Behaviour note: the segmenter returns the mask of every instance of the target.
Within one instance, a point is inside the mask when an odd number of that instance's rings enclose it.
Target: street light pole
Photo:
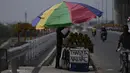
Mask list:
[[[98,10],[99,9],[100,9],[99,5],[99,1],[97,0],[95,2],[95,4]],[[100,21],[99,17],[96,17],[97,23],[98,25],[100,22]]]
[[[25,22],[27,22],[27,12],[25,10]]]
[[[27,22],[27,9],[25,9],[25,22]]]
[[[112,0],[112,20],[114,23],[114,0]]]
[[[99,25],[100,21],[99,16],[98,18],[97,16],[98,23]],[[99,1],[97,4],[97,8],[100,9],[99,5]]]
[[[107,0],[106,1],[106,25],[107,23]]]
[[[103,6],[104,8],[103,3],[104,1],[102,0],[102,11],[104,11]],[[102,16],[102,23],[103,21],[103,14]]]

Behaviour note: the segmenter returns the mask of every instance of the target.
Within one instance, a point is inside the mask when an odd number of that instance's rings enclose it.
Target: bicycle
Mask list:
[[[122,67],[122,68],[121,72],[124,73],[130,73],[129,70],[129,65],[130,59],[129,58],[130,54],[130,50],[126,49],[126,50],[123,48],[121,48],[116,51],[120,51],[120,63]],[[122,49],[123,49],[123,50],[122,51]]]

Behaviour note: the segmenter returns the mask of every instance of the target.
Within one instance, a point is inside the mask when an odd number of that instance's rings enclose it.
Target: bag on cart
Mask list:
[[[66,69],[70,68],[69,67],[69,62],[70,54],[69,49],[65,48],[64,50],[63,48],[62,59],[62,67]]]

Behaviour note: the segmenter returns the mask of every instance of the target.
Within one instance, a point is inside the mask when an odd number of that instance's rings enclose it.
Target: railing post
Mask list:
[[[17,70],[19,68],[18,63],[18,58],[14,58],[16,59],[12,59],[11,62],[12,73],[18,73]]]
[[[8,69],[7,56],[7,49],[0,48],[0,73],[1,73],[1,71]]]

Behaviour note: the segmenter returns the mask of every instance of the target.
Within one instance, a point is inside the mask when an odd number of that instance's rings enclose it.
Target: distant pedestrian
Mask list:
[[[57,49],[56,58],[56,63],[55,68],[60,68],[60,66],[59,66],[61,54],[63,42],[63,38],[66,38],[68,35],[70,31],[69,31],[64,35],[61,31],[65,28],[63,27],[59,27],[59,29],[58,27],[56,31],[57,35],[57,40],[56,51]]]

